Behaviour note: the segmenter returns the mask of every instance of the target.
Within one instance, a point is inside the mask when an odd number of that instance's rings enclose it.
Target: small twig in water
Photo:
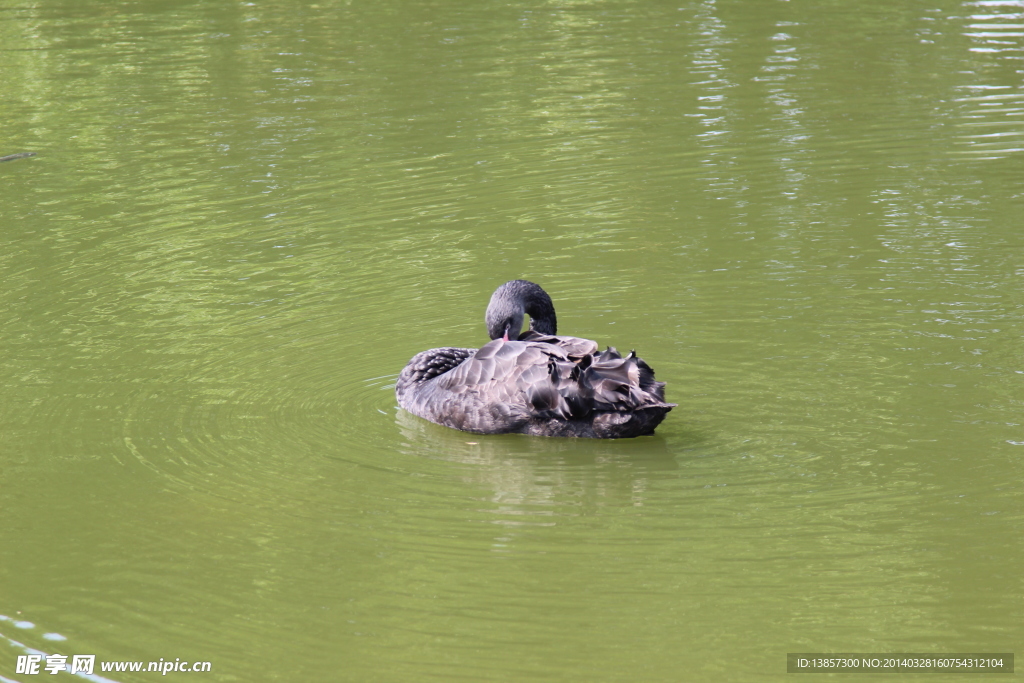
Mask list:
[[[33,152],[22,152],[0,157],[0,162],[4,162],[24,158],[36,156],[37,153]]]

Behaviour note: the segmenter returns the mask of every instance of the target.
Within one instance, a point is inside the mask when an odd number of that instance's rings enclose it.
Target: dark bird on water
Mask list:
[[[653,369],[632,351],[624,358],[612,347],[599,353],[596,341],[557,335],[556,314],[550,297],[537,283],[515,279],[502,285],[493,293],[484,318],[491,341],[479,349],[446,347],[428,350],[414,356],[400,374],[395,387],[400,407],[426,420],[464,431],[484,434],[517,433],[545,436],[621,438],[651,434],[675,405],[664,401],[664,383],[655,381]],[[520,334],[525,315],[530,315],[530,329]]]

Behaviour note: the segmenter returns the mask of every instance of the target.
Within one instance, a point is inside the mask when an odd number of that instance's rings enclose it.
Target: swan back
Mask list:
[[[624,357],[612,347],[601,353],[594,341],[574,337],[556,336],[555,310],[548,295],[536,284],[520,279],[503,284],[492,296],[485,318],[492,341],[477,350],[449,347],[429,350],[414,356],[400,374],[395,387],[399,405],[410,412],[438,424],[476,433],[524,433],[537,435],[618,438],[650,434],[675,405],[664,401],[664,383],[655,381],[653,369],[633,352]],[[531,315],[531,329],[519,335],[525,313]]]

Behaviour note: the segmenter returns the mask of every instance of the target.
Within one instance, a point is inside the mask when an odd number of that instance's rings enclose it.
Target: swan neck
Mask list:
[[[537,284],[523,280],[513,280],[502,285],[493,294],[485,316],[491,340],[500,338],[507,332],[511,340],[519,337],[525,314],[531,317],[530,329],[542,334],[552,335],[556,334],[557,324],[553,303],[547,293]]]

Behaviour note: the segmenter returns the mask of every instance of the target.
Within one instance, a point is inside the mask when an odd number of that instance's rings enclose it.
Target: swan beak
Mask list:
[[[508,334],[507,329],[503,336],[503,341],[507,342],[508,340],[509,342]]]

